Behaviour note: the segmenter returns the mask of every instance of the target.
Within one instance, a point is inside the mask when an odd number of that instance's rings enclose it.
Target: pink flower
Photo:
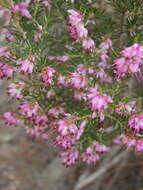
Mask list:
[[[65,62],[69,60],[69,56],[57,56],[56,59],[58,62]]]
[[[50,10],[51,6],[51,5],[48,0],[42,0],[41,4],[44,6],[49,8]]]
[[[29,136],[33,138],[34,137],[41,140],[47,141],[48,139],[48,135],[46,131],[46,128],[48,127],[44,127],[40,125],[41,126],[36,126],[32,127],[28,128],[30,127],[26,127],[26,132]]]
[[[87,51],[88,52],[93,52],[95,49],[95,44],[93,40],[91,39],[84,39],[82,43],[82,46],[83,50]]]
[[[13,77],[13,73],[16,71],[15,67],[12,66],[4,63],[0,63],[0,78],[2,78],[6,77],[7,79],[11,79]]]
[[[85,28],[83,23],[80,23],[76,26],[77,38],[86,38],[88,35],[88,30]]]
[[[106,146],[103,144],[101,144],[96,141],[95,142],[94,140],[93,145],[96,150],[96,152],[100,153],[104,153],[109,152],[110,148]]]
[[[118,78],[120,78],[124,77],[128,70],[128,65],[131,63],[123,57],[122,58],[116,59],[114,62],[116,71],[114,72],[117,74]]]
[[[69,20],[70,24],[75,25],[79,24],[82,20],[82,16],[84,16],[80,13],[79,13],[72,9],[70,9],[69,11],[68,9],[69,16]]]
[[[125,107],[129,114],[131,114],[137,111],[136,110],[135,108],[134,108],[136,103],[138,102],[135,101],[130,101],[132,102],[127,102],[129,103],[125,104]]]
[[[143,46],[140,45],[136,43],[135,44],[131,46],[126,48],[122,51],[121,50],[121,55],[130,59],[131,58],[136,58],[134,57],[141,59],[143,58]]]
[[[110,38],[105,39],[107,38],[103,38],[103,42],[101,43],[99,47],[103,50],[107,50],[112,47],[112,42]]]
[[[61,149],[68,150],[66,149],[71,149],[71,148],[75,143],[75,138],[71,138],[70,136],[66,136],[58,135],[55,140],[54,143],[55,145]]]
[[[73,97],[75,101],[79,101],[86,100],[86,94],[80,91],[74,91],[74,97]]]
[[[104,110],[108,108],[108,104],[111,103],[112,103],[112,98],[108,95],[104,94],[100,94],[97,90],[96,88],[90,88],[88,93],[87,95],[89,103],[89,105],[92,111],[99,113],[102,118],[104,116],[102,115],[104,111]]]
[[[87,78],[86,80],[85,76],[83,76],[76,72],[72,72],[74,73],[71,73],[71,77],[70,84],[71,87],[77,89],[77,90],[81,89],[85,87],[87,83]]]
[[[19,107],[21,114],[28,117],[32,117],[37,115],[39,109],[39,105],[36,103],[26,102],[22,104],[19,106]]]
[[[67,87],[68,83],[66,80],[65,76],[60,75],[58,78],[58,81],[57,82],[59,86],[63,87]]]
[[[63,159],[62,163],[67,167],[71,166],[71,165],[75,164],[76,160],[77,161],[79,154],[79,152],[74,150],[69,150],[65,152],[62,152],[60,155],[60,157]]]
[[[33,118],[36,125],[40,126],[44,126],[47,125],[48,119],[46,115],[37,115],[37,116]]]
[[[64,108],[59,106],[51,108],[48,112],[48,116],[55,118],[58,118],[59,115],[64,113]]]
[[[108,55],[104,53],[105,54],[103,54],[100,56],[101,60],[103,63],[107,63],[107,59],[110,57]]]
[[[69,60],[70,57],[68,56],[48,56],[48,59],[52,61],[63,62],[63,63]]]
[[[59,134],[63,136],[70,135],[76,135],[78,131],[78,129],[74,122],[71,120],[70,122],[70,118],[65,118],[67,119],[62,119],[57,121],[57,130]]]
[[[55,60],[55,56],[48,56],[48,59],[51,61]]]
[[[11,112],[5,112],[3,115],[3,119],[5,120],[5,124],[9,126],[13,125],[17,126],[18,124],[19,126],[20,120],[16,118],[16,114]]]
[[[94,163],[100,159],[101,154],[109,152],[110,148],[109,150],[109,147],[108,147],[103,144],[98,143],[100,142],[94,141],[93,142],[92,146],[87,148],[86,152],[84,152],[81,156],[82,161],[87,163],[88,164]]]
[[[125,145],[128,147],[135,147],[136,145],[136,139],[133,137],[128,136],[125,134],[120,134],[122,135],[118,136],[114,139],[113,138],[113,143],[120,145],[124,144]]]
[[[68,10],[69,16],[69,21],[68,23],[71,36],[74,40],[77,40],[82,38],[86,38],[88,34],[88,32],[86,28],[85,28],[83,23],[82,20],[82,14],[79,13],[72,9],[73,10]]]
[[[23,60],[18,60],[16,64],[19,65],[20,65],[20,72],[24,74],[29,73],[30,75],[33,71],[35,63],[35,58],[34,57],[30,57],[30,58]]]
[[[122,134],[121,136],[123,144],[127,145],[128,147],[132,147],[136,146],[136,139],[134,138],[132,138],[126,135]]]
[[[101,78],[99,79],[102,80],[104,82],[108,83],[112,83],[113,80],[112,79],[103,69],[100,69],[100,70],[96,72],[97,78]]]
[[[13,8],[13,12],[15,13],[20,12],[20,13],[22,16],[27,18],[30,19],[32,18],[32,16],[28,10],[27,7],[29,6],[29,2],[27,1],[25,2],[21,2],[21,3],[14,6]]]
[[[12,42],[16,41],[16,39],[12,32],[8,30],[5,31],[6,39],[8,42]]]
[[[84,131],[84,129],[87,123],[87,120],[83,120],[85,121],[82,121],[78,129],[77,136],[76,135],[76,140],[79,140],[82,135]]]
[[[52,85],[53,83],[53,78],[56,72],[55,69],[54,69],[50,67],[44,67],[42,71],[42,78],[44,83],[48,85]]]
[[[115,68],[115,72],[117,75],[118,79],[119,79],[125,76],[125,74],[130,73],[134,73],[132,74],[139,72],[140,70],[140,66],[143,60],[143,46],[142,46],[138,44],[134,44],[133,46],[129,47],[119,53],[124,57],[119,58],[114,61]]]
[[[46,97],[48,99],[55,97],[56,93],[53,89],[51,89],[47,92]]]
[[[41,40],[42,34],[41,32],[37,32],[34,36],[34,41],[37,42]]]
[[[125,113],[131,114],[137,111],[136,110],[134,107],[136,103],[136,101],[132,101],[125,104],[124,102],[119,102],[115,109],[115,112],[120,115],[123,115]]]
[[[129,128],[133,129],[135,132],[139,132],[143,130],[143,114],[136,114],[132,116],[131,117],[129,120],[128,124]]]
[[[94,148],[88,147],[86,151],[87,152],[82,153],[81,157],[82,161],[87,163],[88,164],[95,163],[100,159],[99,154],[96,153],[93,149]]]
[[[114,143],[117,144],[123,144],[127,146],[128,147],[135,147],[136,151],[138,152],[143,151],[143,139],[137,139],[133,136],[134,137],[127,136],[126,134],[122,134],[116,138]]]
[[[84,76],[87,74],[89,69],[92,69],[90,68],[87,69],[83,64],[79,64],[77,67],[77,73],[78,73]]]
[[[19,83],[11,83],[8,87],[8,94],[13,97],[17,97],[15,98],[19,99],[23,98],[22,91],[25,86],[25,83],[22,81],[17,82]]]
[[[143,139],[140,139],[136,141],[136,151],[141,152],[139,151],[143,151]]]

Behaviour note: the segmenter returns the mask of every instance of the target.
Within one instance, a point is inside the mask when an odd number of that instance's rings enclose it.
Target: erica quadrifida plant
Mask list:
[[[125,28],[123,18],[126,19],[128,11],[127,1],[120,4],[116,1],[110,1],[110,6],[111,12],[105,11],[98,1],[95,3],[91,1],[66,1],[28,0],[26,1],[15,1],[9,5],[5,3],[0,9],[0,15],[3,22],[1,30],[1,36],[3,33],[3,38],[0,43],[0,78],[12,81],[7,88],[8,95],[20,102],[15,112],[7,112],[3,113],[2,118],[7,126],[15,126],[19,127],[24,126],[26,133],[30,136],[45,141],[52,139],[53,145],[59,149],[63,164],[67,166],[73,165],[78,161],[86,162],[87,164],[96,163],[106,153],[112,150],[112,144],[123,144],[127,147],[134,147],[136,151],[143,151],[143,140],[142,136],[143,126],[143,114],[141,105],[143,98],[137,94],[133,98],[129,93],[129,79],[135,76],[141,79],[142,75],[143,53],[143,46],[141,40],[141,33],[137,34],[134,39],[128,33],[123,47],[118,39],[125,31],[120,28],[117,32],[117,27]],[[120,22],[115,23],[116,19],[111,19],[121,5],[124,11]],[[100,17],[103,13],[105,18]]]

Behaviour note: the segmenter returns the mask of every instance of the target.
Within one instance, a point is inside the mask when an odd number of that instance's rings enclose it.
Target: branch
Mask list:
[[[109,162],[103,167],[99,169],[94,173],[90,175],[87,179],[84,179],[84,181],[78,182],[74,189],[75,190],[80,190],[90,184],[94,182],[98,177],[102,175],[109,169],[116,164],[126,155],[127,155],[128,151],[124,151],[122,152],[117,156],[109,163]]]

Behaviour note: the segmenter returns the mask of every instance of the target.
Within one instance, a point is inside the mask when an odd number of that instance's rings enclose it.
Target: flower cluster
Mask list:
[[[35,58],[33,57],[29,57],[31,58],[23,60],[19,60],[15,63],[20,66],[19,71],[24,74],[29,73],[29,74],[32,73],[34,66],[35,62]]]
[[[13,66],[0,62],[0,77],[1,79],[5,78],[10,79],[12,78],[14,73],[16,70],[17,69]]]
[[[91,116],[95,117],[97,112],[100,116],[101,121],[105,120],[104,119],[104,110],[108,108],[108,103],[112,103],[112,98],[109,96],[105,94],[101,94],[98,92],[96,88],[90,88],[88,94],[87,94],[89,101],[89,105],[92,111],[93,111],[93,115]]]
[[[129,124],[128,122],[129,127],[135,131],[135,132],[139,132],[143,130],[143,114],[134,114],[136,115],[132,115],[132,116],[129,120]]]
[[[85,153],[82,154],[82,158],[83,162],[85,162],[89,164],[94,163],[100,159],[100,155],[104,153],[107,153],[109,150],[109,148],[102,144],[97,143],[99,142],[94,141],[91,147],[88,147]]]
[[[135,73],[139,72],[141,68],[140,68],[143,61],[143,46],[142,46],[138,44],[134,44],[133,46],[126,48],[122,51],[119,53],[123,56],[120,58],[115,60],[114,62],[116,70],[115,73],[116,71],[117,76],[119,79],[125,76],[125,74],[130,73]]]
[[[6,24],[13,22],[15,27],[10,30],[4,30],[7,37],[4,42],[11,42],[10,45],[0,46],[0,79],[6,78],[12,80],[7,89],[8,94],[11,98],[15,98],[19,103],[15,112],[5,112],[1,118],[2,118],[7,126],[15,126],[24,127],[26,132],[31,137],[46,141],[51,138],[54,146],[59,149],[63,164],[67,167],[74,164],[79,161],[89,164],[96,163],[104,154],[109,152],[112,148],[107,145],[116,144],[123,144],[129,147],[134,147],[136,151],[143,151],[143,140],[142,136],[143,126],[143,116],[142,111],[138,103],[139,98],[126,97],[125,90],[128,91],[121,79],[127,74],[136,74],[141,71],[143,59],[143,46],[138,43],[126,48],[122,51],[118,53],[113,41],[107,36],[101,37],[97,40],[96,36],[90,35],[90,28],[88,29],[88,25],[84,23],[84,14],[78,12],[74,9],[66,10],[68,14],[68,24],[62,23],[56,36],[54,32],[58,27],[51,22],[56,18],[50,18],[58,15],[60,11],[55,14],[47,14],[51,7],[50,1],[45,0],[39,1],[33,1],[27,0],[11,7],[11,17]],[[69,35],[65,37],[61,35],[65,32],[65,25],[69,30]],[[63,15],[59,18],[59,22],[63,19]],[[21,16],[26,18],[22,19],[16,19]],[[39,18],[39,12],[43,14]],[[37,8],[33,9],[36,3]],[[73,40],[68,40],[70,36]],[[20,20],[20,24],[16,23]],[[107,136],[111,138],[103,138]]]
[[[143,150],[143,139],[139,139],[133,136],[128,136],[124,134],[121,134],[121,135],[114,139],[113,142],[118,145],[125,145],[130,148],[131,147],[136,148],[134,149],[138,152],[142,152]]]

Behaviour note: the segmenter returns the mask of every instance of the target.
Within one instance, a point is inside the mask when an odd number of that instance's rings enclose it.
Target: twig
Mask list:
[[[129,157],[129,153],[128,155],[124,157],[121,163],[122,164],[118,164],[120,165],[118,166],[114,175],[109,183],[106,188],[106,190],[110,190],[116,180],[120,174],[120,173],[122,169],[124,164],[125,165],[127,162]]]
[[[98,177],[102,175],[110,168],[114,165],[118,163],[128,152],[129,151],[124,151],[122,152],[117,156],[109,163],[108,163],[103,167],[99,169],[94,173],[90,175],[87,179],[84,179],[84,181],[78,182],[74,189],[75,190],[80,190],[90,184],[94,182]]]
[[[112,149],[111,153],[106,157],[105,157],[100,165],[103,167],[112,160],[114,156],[118,154],[119,150],[121,150],[121,147],[119,146],[113,146]],[[101,177],[97,180],[99,181],[96,181],[95,188],[96,190],[100,189],[100,187],[104,178],[104,175],[100,176]]]

